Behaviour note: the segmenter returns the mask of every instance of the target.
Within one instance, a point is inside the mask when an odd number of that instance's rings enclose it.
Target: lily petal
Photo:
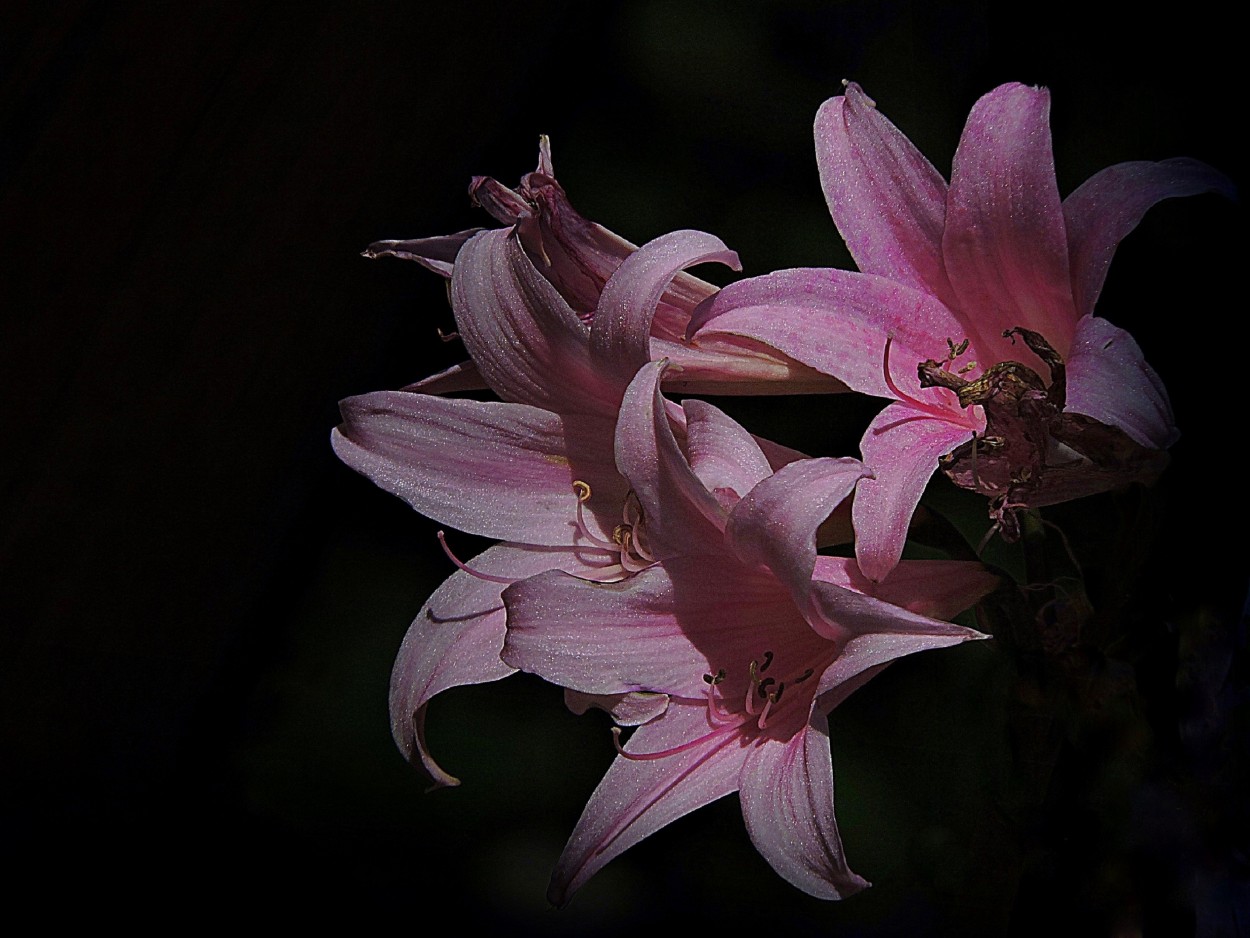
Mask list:
[[[691,469],[708,491],[716,495],[727,510],[762,480],[772,475],[773,469],[755,437],[713,405],[697,399],[682,402],[686,414],[687,447]]]
[[[472,228],[451,235],[402,240],[384,240],[372,243],[362,254],[371,259],[382,256],[392,256],[402,259],[414,261],[446,278],[451,278],[454,263],[460,250],[469,239],[484,229]]]
[[[624,260],[605,285],[597,306],[590,338],[591,355],[599,370],[617,375],[624,386],[651,359],[650,336],[652,321],[661,298],[677,273],[686,268],[704,262],[717,261],[737,270],[742,269],[736,253],[729,250],[719,238],[704,232],[686,230],[672,232],[650,241]]]
[[[673,554],[702,552],[721,543],[726,512],[691,469],[674,436],[659,385],[666,363],[658,362],[643,366],[626,391],[616,427],[616,461],[620,472],[628,481],[641,507],[646,523],[646,539],[656,560]]]
[[[915,363],[947,354],[946,337],[958,341],[967,333],[964,324],[934,296],[884,277],[829,268],[787,270],[732,283],[698,307],[691,319],[691,335],[698,341],[730,334],[756,340],[817,371],[835,377],[853,390],[881,397],[896,397],[885,380],[883,365],[887,340],[893,338],[892,359],[909,365],[894,376],[895,383],[911,390],[918,389]]]
[[[618,756],[590,798],[558,862],[548,890],[548,900],[558,907],[566,904],[570,896],[608,862],[659,829],[690,812],[737,790],[745,753],[732,733],[710,737],[705,743],[661,759],[638,761]],[[638,728],[624,748],[630,753],[663,752],[708,735],[707,708],[701,704],[675,699],[662,717]]]
[[[619,506],[627,491],[614,466],[605,459],[613,425],[608,419],[587,415],[559,415],[524,405],[442,398],[404,392],[377,392],[347,399],[341,403],[344,422],[331,434],[334,451],[344,462],[430,518],[460,530],[487,537],[539,545],[573,545],[577,501],[572,485],[575,480],[587,482],[603,504]],[[586,515],[587,526],[597,537],[607,537],[617,521]]]
[[[866,594],[921,615],[941,619],[951,618],[968,608],[997,587],[1000,579],[979,563],[953,560],[902,560],[883,581],[875,583],[863,575],[854,559],[823,555],[817,557],[813,579]]]
[[[1097,173],[1068,196],[1062,205],[1067,232],[1073,292],[1077,314],[1084,316],[1092,313],[1116,247],[1123,238],[1136,227],[1150,207],[1164,199],[1212,192],[1235,198],[1235,187],[1225,175],[1199,161],[1186,158],[1175,158],[1159,162],[1137,161],[1116,164]]]
[[[1179,437],[1166,389],[1154,370],[1146,363],[1141,349],[1130,334],[1099,317],[1085,316],[1078,325],[1067,365],[1067,411],[1086,415],[1122,430],[1137,443],[1160,450],[1170,447]]]
[[[565,687],[596,695],[645,691],[699,699],[707,689],[702,677],[723,667],[738,671],[730,676],[740,680],[748,662],[768,648],[786,660],[808,660],[826,649],[794,612],[786,613],[792,602],[783,587],[768,574],[737,567],[729,557],[711,566],[704,557],[682,557],[660,563],[618,583],[597,583],[558,573],[545,574],[510,585],[502,594],[508,613],[508,631],[501,658],[509,665]]]
[[[426,745],[424,727],[427,704],[436,694],[453,687],[494,681],[510,675],[515,670],[499,660],[505,633],[505,613],[500,594],[505,585],[459,571],[450,576],[429,599],[405,635],[391,674],[390,707],[393,738],[406,757],[430,776],[434,787],[459,785],[459,780],[442,769],[431,756]],[[570,551],[555,551],[498,544],[470,561],[473,569],[496,577],[519,578],[555,568],[583,573],[586,569]]]
[[[874,469],[875,477],[863,479],[858,485],[852,507],[853,522],[856,533],[856,554],[861,570],[872,580],[884,580],[900,559],[910,521],[925,487],[938,465],[938,459],[972,437],[973,428],[935,417],[908,404],[896,403],[888,406],[874,418],[861,441],[861,452],[865,463]]]
[[[1049,91],[1013,83],[1000,86],[980,99],[972,109],[954,158],[943,243],[946,270],[963,309],[975,312],[966,324],[981,356],[991,352],[990,361],[1017,359],[1022,352],[1010,353],[1001,332],[1020,326],[1039,332],[1058,350],[1068,346],[1077,320],[1071,292],[1064,218],[1055,175],[1049,125]]]
[[[457,260],[451,282],[452,303],[460,335],[486,382],[505,400],[530,404],[559,412],[613,413],[620,393],[593,371],[587,353],[590,331],[553,286],[538,271],[507,228],[480,233],[463,246]]]
[[[827,717],[814,711],[807,728],[786,742],[768,740],[749,750],[741,775],[740,797],[743,816],[752,842],[777,873],[801,890],[820,899],[842,899],[871,885],[848,868],[834,813],[834,785]]]
[[[831,215],[860,271],[877,274],[946,299],[951,295],[941,255],[947,186],[940,173],[889,120],[884,117],[856,83],[847,83],[845,95],[828,100],[819,108],[814,125],[817,159],[822,186]]]
[[[662,714],[667,709],[670,699],[667,695],[647,692],[635,692],[616,694],[589,694],[566,687],[564,694],[566,706],[576,715],[582,715],[592,708],[607,711],[616,724],[622,726],[636,726],[648,722]]]
[[[853,459],[818,458],[791,463],[759,483],[731,512],[726,533],[738,557],[746,563],[765,565],[787,585],[798,609],[807,611],[817,553],[816,533],[819,526],[850,494],[867,472],[863,464]]]

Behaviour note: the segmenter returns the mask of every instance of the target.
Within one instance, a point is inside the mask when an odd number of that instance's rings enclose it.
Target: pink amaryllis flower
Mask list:
[[[568,328],[567,315],[588,328],[600,309],[603,290],[621,265],[638,247],[577,213],[553,173],[549,140],[541,138],[537,170],[524,176],[515,191],[488,177],[474,177],[469,196],[506,227],[487,230],[473,229],[442,237],[376,242],[364,254],[369,257],[392,256],[413,260],[451,280],[450,295],[458,332],[472,359],[412,385],[410,389],[439,393],[491,387],[508,397],[499,385],[506,368],[493,361],[501,349],[527,354],[529,344],[559,340],[550,332]],[[692,310],[718,288],[682,271],[666,284],[654,304],[648,338],[647,357],[672,361],[667,384],[677,389],[718,393],[797,393],[844,390],[841,383],[753,340],[733,335],[717,335],[693,344],[684,339]],[[548,306],[555,307],[560,315],[544,315]]]
[[[700,232],[676,232],[649,243],[622,262],[602,290],[592,325],[576,314],[546,280],[533,272],[506,231],[483,233],[463,247],[476,276],[453,280],[453,293],[469,311],[482,373],[506,402],[479,402],[405,391],[372,393],[342,401],[343,423],[333,432],[332,445],[343,461],[424,514],[452,528],[501,541],[453,575],[430,598],[405,637],[392,674],[390,701],[393,733],[400,749],[439,785],[459,784],[429,754],[424,737],[425,710],[433,696],[453,686],[497,680],[514,672],[499,658],[504,636],[503,587],[519,579],[553,568],[597,580],[625,578],[653,561],[645,530],[627,482],[616,469],[613,450],[617,409],[632,376],[647,361],[650,320],[662,293],[678,271],[703,261],[737,262],[720,240]],[[798,455],[771,445],[769,454],[779,466]]]
[[[1130,334],[1092,313],[1115,247],[1154,203],[1164,198],[1232,189],[1225,176],[1189,159],[1120,163],[1098,173],[1061,201],[1054,175],[1047,90],[1007,83],[981,98],[972,109],[956,152],[950,185],[854,83],[844,93],[824,103],[815,120],[818,165],[829,209],[861,272],[826,269],[787,270],[733,284],[707,300],[691,321],[690,334],[700,342],[724,334],[756,339],[862,392],[894,400],[873,421],[862,439],[862,456],[874,475],[859,484],[853,507],[860,568],[873,579],[884,578],[900,556],[910,518],[932,473],[940,464],[956,482],[992,497],[992,516],[1009,536],[1016,508],[1041,506],[1155,476],[1177,436],[1166,391]]]
[[[962,562],[904,562],[880,585],[864,579],[850,559],[816,555],[816,526],[848,495],[865,470],[854,459],[795,460],[775,472],[753,437],[709,403],[685,401],[685,449],[673,433],[659,388],[664,362],[642,367],[625,396],[615,438],[618,466],[635,494],[655,563],[628,580],[606,585],[561,572],[549,572],[511,585],[503,594],[508,613],[504,661],[585,695],[601,696],[614,715],[646,705],[664,712],[637,728],[590,799],[553,875],[548,897],[559,906],[604,864],[654,831],[703,804],[737,791],[752,842],[779,874],[808,894],[831,899],[844,897],[868,885],[845,862],[835,819],[827,713],[896,657],[986,636],[937,618],[957,614],[991,589],[996,580],[978,564]]]

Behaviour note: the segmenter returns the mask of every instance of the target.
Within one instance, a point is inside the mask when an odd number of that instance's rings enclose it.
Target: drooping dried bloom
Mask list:
[[[1103,170],[1061,201],[1054,174],[1046,90],[1008,83],[987,94],[973,107],[957,150],[949,184],[855,84],[848,84],[845,95],[826,101],[816,117],[817,156],[826,201],[861,273],[826,269],[788,270],[734,284],[712,297],[695,313],[690,332],[699,342],[724,333],[756,339],[863,392],[893,400],[870,425],[860,447],[873,476],[858,485],[854,506],[858,559],[865,574],[880,580],[898,561],[912,514],[930,476],[940,465],[956,483],[991,496],[991,513],[1009,536],[1015,509],[1040,506],[1156,476],[1177,433],[1165,389],[1129,334],[1092,313],[1115,247],[1157,200],[1209,191],[1232,192],[1227,178],[1201,163],[1185,159],[1122,163]]]

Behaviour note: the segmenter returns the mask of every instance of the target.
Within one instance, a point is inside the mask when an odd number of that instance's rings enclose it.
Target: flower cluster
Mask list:
[[[470,194],[501,226],[418,240],[377,242],[365,253],[412,259],[449,280],[450,301],[469,360],[403,389],[347,399],[332,444],[344,462],[443,525],[500,542],[458,568],[428,600],[403,641],[392,677],[390,706],[395,741],[438,787],[459,783],[432,758],[423,735],[427,705],[441,690],[527,671],[564,688],[570,708],[599,707],[632,731],[589,802],[556,867],[549,896],[558,905],[615,855],[690,810],[737,791],[751,841],[780,875],[811,896],[840,899],[868,885],[846,865],[836,824],[827,714],[897,657],[987,636],[950,621],[994,589],[998,578],[975,561],[900,559],[910,519],[934,470],[987,497],[995,530],[1014,538],[1018,512],[1158,476],[1176,435],[1165,391],[1129,334],[1092,314],[1115,245],[1159,198],[1227,189],[1223,176],[1192,160],[1121,164],[1102,171],[1061,202],[1052,166],[1046,90],[1006,84],[979,100],[966,123],[949,184],[853,83],[816,115],[817,157],[829,210],[861,270],[790,269],[716,288],[686,271],[705,262],[740,269],[737,255],[711,234],[685,229],[637,247],[576,213],[554,175],[548,142],[515,191],[490,178],[474,178]],[[859,392],[891,400],[864,435],[860,459],[806,456],[748,431],[710,403],[677,394]],[[444,396],[489,388],[498,402]],[[854,557],[817,550],[853,538]]]

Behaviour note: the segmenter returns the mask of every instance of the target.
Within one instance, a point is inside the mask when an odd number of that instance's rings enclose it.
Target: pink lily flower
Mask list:
[[[459,783],[430,756],[423,733],[426,709],[433,696],[451,687],[497,680],[514,672],[500,661],[505,615],[500,593],[508,583],[555,568],[597,581],[628,577],[653,561],[627,482],[616,469],[613,450],[617,410],[630,378],[647,361],[649,321],[668,283],[684,267],[710,260],[733,264],[737,259],[716,237],[698,232],[676,232],[651,242],[622,261],[604,288],[591,324],[582,320],[529,264],[507,231],[483,232],[460,249],[480,276],[453,278],[453,295],[474,312],[465,340],[481,348],[478,366],[505,402],[479,402],[404,391],[372,393],[342,401],[343,423],[332,433],[332,446],[344,462],[426,515],[452,528],[501,541],[452,575],[426,603],[404,639],[392,675],[390,702],[393,734],[400,749],[440,787]],[[765,443],[776,466],[792,460],[800,454]]]
[[[1177,433],[1165,389],[1129,333],[1092,314],[1115,246],[1160,199],[1212,191],[1232,194],[1228,179],[1205,165],[1189,159],[1124,163],[1105,168],[1061,201],[1054,175],[1047,90],[1006,83],[983,97],[972,108],[955,156],[950,185],[853,82],[843,95],[824,102],[815,119],[818,164],[829,211],[862,273],[823,268],[787,270],[733,284],[707,300],[691,320],[690,335],[700,342],[723,334],[755,339],[861,392],[893,400],[873,421],[861,441],[862,456],[874,475],[859,484],[852,507],[862,572],[880,581],[898,562],[910,519],[932,473],[940,466],[959,484],[993,498],[991,514],[1006,537],[1012,535],[1015,509],[1041,506],[1157,476]]]
[[[685,401],[685,449],[674,435],[659,385],[665,363],[643,366],[625,396],[616,433],[617,463],[637,500],[654,564],[626,581],[608,585],[553,571],[516,583],[502,593],[509,613],[503,661],[568,688],[634,725],[660,709],[662,714],[638,727],[591,797],[554,871],[548,898],[560,906],[604,864],[654,831],[702,805],[737,790],[751,841],[780,875],[808,894],[829,899],[845,897],[869,885],[846,864],[834,814],[833,781],[827,714],[840,701],[899,656],[987,636],[933,617],[953,616],[988,592],[997,580],[978,564],[962,562],[904,562],[880,585],[864,579],[850,559],[816,555],[816,528],[865,473],[854,459],[805,459],[775,471],[751,435],[716,408],[699,400]]]
[[[497,355],[499,338],[523,344],[542,340],[516,327],[519,320],[528,328],[572,328],[569,317],[587,327],[597,314],[604,289],[622,263],[638,250],[636,246],[577,213],[554,176],[548,138],[542,137],[537,170],[524,176],[515,192],[490,177],[475,177],[469,189],[471,198],[507,227],[489,230],[473,229],[442,237],[374,243],[365,251],[365,257],[394,256],[415,261],[451,280],[451,302],[460,336],[472,359],[408,387],[435,394],[490,387],[499,392],[501,372],[483,361]],[[648,358],[672,361],[668,385],[681,390],[744,394],[791,393],[844,390],[842,384],[750,339],[726,334],[693,344],[684,339],[692,311],[718,288],[682,271],[666,284],[656,301],[649,330]]]

